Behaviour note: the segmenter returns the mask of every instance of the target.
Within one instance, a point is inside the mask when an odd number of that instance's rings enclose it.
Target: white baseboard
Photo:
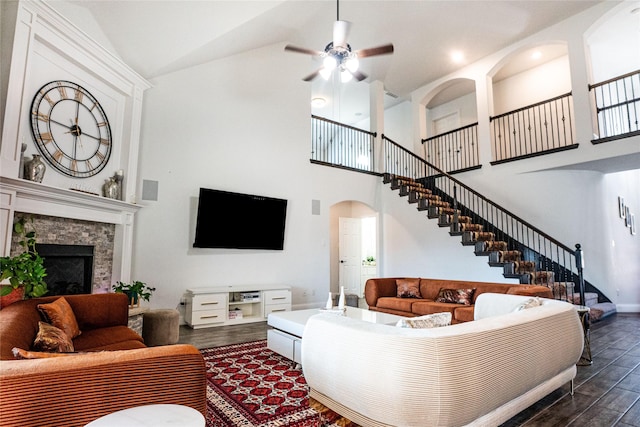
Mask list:
[[[640,313],[640,304],[616,304],[616,306],[617,312],[622,313]]]

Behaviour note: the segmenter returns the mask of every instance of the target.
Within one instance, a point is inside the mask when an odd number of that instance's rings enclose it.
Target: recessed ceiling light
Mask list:
[[[463,61],[464,59],[464,53],[460,51],[453,51],[450,56],[452,61],[456,63],[459,63]]]
[[[323,98],[319,97],[311,99],[311,103],[312,107],[319,108],[325,106],[326,102],[327,101]]]
[[[531,54],[531,58],[534,60],[537,60],[541,58],[542,56],[542,54],[538,49]]]

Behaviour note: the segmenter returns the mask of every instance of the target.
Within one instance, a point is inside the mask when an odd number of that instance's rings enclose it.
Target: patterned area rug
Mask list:
[[[251,342],[201,350],[206,362],[208,413],[206,427],[265,427],[269,426],[292,427],[321,427],[325,426],[358,427],[317,402],[309,403],[308,388],[301,369],[290,361],[266,348],[266,341]]]

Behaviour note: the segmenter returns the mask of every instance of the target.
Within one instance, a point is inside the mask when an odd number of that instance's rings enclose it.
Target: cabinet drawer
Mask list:
[[[213,323],[224,322],[226,319],[226,308],[211,310],[205,310],[195,311],[191,313],[191,325],[200,325],[204,324]]]
[[[265,305],[278,304],[291,304],[291,290],[274,290],[272,291],[264,291],[264,297]]]
[[[192,304],[192,309],[193,311],[221,309],[226,310],[226,302],[227,294],[207,294],[203,295],[197,295],[193,297]]]
[[[294,358],[295,337],[289,335],[280,331],[274,330],[267,330],[267,348],[291,360],[295,359]]]
[[[279,312],[290,311],[291,309],[291,305],[289,304],[272,304],[268,305],[265,305],[264,311],[265,309],[264,317],[266,318],[271,313],[275,312]]]

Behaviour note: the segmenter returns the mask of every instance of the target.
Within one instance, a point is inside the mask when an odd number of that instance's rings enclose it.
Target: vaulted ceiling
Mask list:
[[[288,43],[320,50],[332,39],[332,24],[337,18],[337,2],[326,0],[245,1],[185,0],[58,0],[51,2],[55,7],[76,15],[76,24],[83,26],[82,13],[90,14],[119,56],[144,77],[151,78],[187,67],[277,43]],[[342,0],[339,4],[339,17],[353,23],[348,40],[354,50],[392,42],[395,47],[395,54],[361,60],[361,69],[370,76],[366,81],[382,80],[386,90],[401,97],[407,96],[412,90],[462,67],[448,59],[452,49],[464,52],[464,64],[470,63],[598,3],[594,1],[529,0],[505,1],[474,0],[470,1],[416,1]],[[318,66],[309,60],[309,73]]]

